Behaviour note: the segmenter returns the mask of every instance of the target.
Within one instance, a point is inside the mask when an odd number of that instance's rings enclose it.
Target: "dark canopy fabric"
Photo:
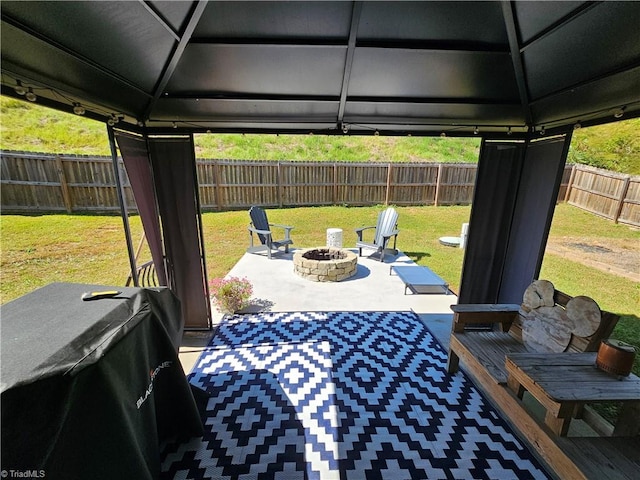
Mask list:
[[[181,301],[186,328],[194,329],[199,328],[205,329],[210,327],[210,309],[206,280],[205,263],[200,224],[200,206],[198,201],[193,140],[191,136],[161,137],[148,138],[149,152],[158,199],[158,207],[162,221],[166,255],[166,260],[170,284]]]
[[[523,292],[534,279],[538,278],[544,255],[548,234],[550,229],[571,137],[571,135],[529,143],[526,148],[509,235],[509,241],[505,254],[502,278],[497,299],[498,303],[521,303]]]
[[[128,134],[120,131],[115,131],[115,137],[122,155],[126,170],[143,226],[154,264],[159,284],[163,286],[168,286],[162,244],[162,237],[157,209],[157,205],[150,162],[145,139],[141,137]]]
[[[640,115],[640,1],[295,1],[17,1],[3,0],[1,25],[2,93],[24,99],[24,88],[33,88],[37,101],[69,112],[79,102],[89,116],[143,131],[166,132],[274,132],[403,135],[473,135],[476,128],[484,135],[517,135],[614,121],[617,114],[627,118]]]
[[[139,137],[116,131],[116,137],[130,180],[151,250],[155,265],[159,272],[166,273],[165,282],[179,298],[186,329],[206,329],[210,327],[210,309],[200,225],[200,207],[197,194],[197,182],[192,138],[188,136],[158,137]],[[159,226],[158,214],[162,222],[162,234]]]
[[[547,237],[554,211],[561,177],[571,136],[561,136],[553,139],[534,142],[482,142],[461,281],[459,303],[521,303],[524,290],[539,274]]]
[[[482,142],[473,200],[460,288],[459,303],[496,303],[504,263],[504,259],[517,190],[518,181],[522,168],[525,145],[521,143],[494,143]]]

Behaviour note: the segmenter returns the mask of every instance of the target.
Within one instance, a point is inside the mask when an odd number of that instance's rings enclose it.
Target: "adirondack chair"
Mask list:
[[[139,284],[140,287],[152,287],[159,286],[156,273],[155,267],[153,261],[149,261],[137,267],[137,272]],[[129,286],[133,283],[133,279],[130,273],[125,286]]]
[[[260,207],[252,206],[249,211],[251,222],[248,228],[250,241],[250,245],[246,252],[253,253],[257,253],[266,250],[269,259],[272,259],[272,249],[277,251],[280,247],[284,247],[285,254],[289,252],[289,247],[293,242],[290,237],[290,231],[295,227],[285,225],[273,224],[269,223],[267,217],[266,212]],[[284,239],[280,240],[274,240],[270,227],[275,227],[284,229]],[[260,241],[260,245],[254,245],[254,233]]]
[[[394,208],[388,208],[379,214],[376,225],[359,228],[355,230],[358,237],[356,246],[359,250],[359,256],[362,256],[362,248],[374,249],[380,255],[380,262],[384,262],[384,256],[386,251],[393,251],[394,254],[397,254],[396,244],[398,232],[397,225],[398,214]],[[375,229],[373,240],[371,243],[364,240],[364,231],[370,229]],[[393,249],[388,249],[387,245],[391,237],[393,237]]]

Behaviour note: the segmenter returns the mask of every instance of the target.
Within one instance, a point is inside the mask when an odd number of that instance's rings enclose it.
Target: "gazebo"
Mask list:
[[[181,300],[187,328],[210,328],[210,318],[192,134],[224,132],[343,135],[477,136],[483,138],[459,296],[460,303],[518,303],[524,290],[538,275],[573,129],[640,116],[640,4],[635,2],[444,2],[338,1],[334,2],[142,1],[1,2],[2,94],[106,122],[115,162],[118,147],[124,160],[161,282],[170,286]]]

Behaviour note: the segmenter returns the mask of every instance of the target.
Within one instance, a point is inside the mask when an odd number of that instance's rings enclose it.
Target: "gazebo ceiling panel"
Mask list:
[[[575,1],[566,1],[526,1],[514,2],[514,6],[515,14],[519,28],[520,37],[523,44],[527,44],[534,38],[567,16],[589,5],[589,2]]]
[[[359,41],[388,43],[405,42],[445,42],[451,45],[467,45],[476,48],[491,46],[498,46],[508,52],[508,40],[501,7],[499,2],[465,2],[465,9],[453,2],[446,1],[442,2],[435,1],[421,2],[410,1],[406,2],[374,2],[364,2],[357,32]]]
[[[389,123],[397,123],[420,124],[429,123],[439,126],[445,123],[452,123],[455,130],[455,124],[469,125],[479,117],[483,118],[483,122],[473,126],[500,125],[504,118],[509,119],[509,124],[515,126],[524,124],[524,119],[521,114],[521,108],[517,105],[474,104],[452,103],[433,103],[366,102],[350,101],[346,103],[344,123],[367,123],[373,121],[385,121]],[[454,121],[450,122],[453,116]]]
[[[126,116],[119,125],[128,128],[165,129],[168,124],[184,131],[198,131],[204,123],[212,128],[260,131],[326,131],[328,124],[335,133],[342,133],[344,122],[360,123],[357,131],[396,134],[409,127],[414,134],[436,135],[442,129],[471,135],[478,124],[506,133],[511,129],[539,130],[542,125],[568,129],[579,119],[584,125],[615,121],[610,112],[624,108],[624,118],[640,116],[640,34],[640,2],[529,2],[507,1],[448,2],[342,1],[328,2],[286,1],[137,1],[1,2],[2,93],[20,98],[18,83],[36,92],[39,102],[68,112],[80,102],[90,117],[106,121],[114,114]]]
[[[194,33],[194,38],[222,38],[247,40],[264,39],[292,40],[296,42],[312,39],[321,39],[326,42],[338,40],[343,41],[348,38],[350,29],[352,6],[351,2],[312,1],[294,2],[273,1],[245,2],[223,1],[219,2],[209,2]]]
[[[640,9],[631,2],[614,2],[606,9],[591,8],[561,29],[556,29],[532,43],[524,51],[523,57],[525,69],[528,74],[529,88],[533,99],[579,85],[586,79],[597,79],[625,69],[630,65],[638,62],[638,44],[640,37]]]
[[[353,67],[348,92],[349,96],[415,98],[447,99],[472,99],[480,103],[498,99],[519,103],[517,86],[510,57],[507,53],[458,51],[454,50],[426,50],[379,48],[365,48],[355,48]]]
[[[231,128],[233,122],[245,122],[257,118],[263,120],[276,121],[280,118],[285,121],[291,122],[295,119],[310,119],[323,122],[334,120],[338,105],[338,101],[277,100],[215,99],[191,99],[187,100],[167,98],[161,98],[154,112],[153,120],[172,121],[176,119],[187,118],[199,125],[206,126],[208,121],[217,122],[223,121],[228,122]]]
[[[169,26],[174,32],[179,32],[183,31],[186,25],[192,6],[191,2],[185,1],[161,1],[149,0],[148,3]]]
[[[608,118],[611,122],[617,118],[613,116],[620,113],[620,107],[611,105],[635,105],[638,101],[638,89],[640,85],[640,66],[630,70],[568,90],[558,95],[546,97],[533,103],[532,109],[533,115],[537,123],[550,125],[573,124],[580,122],[584,124],[589,122],[594,116]],[[597,113],[585,113],[585,103]],[[628,117],[627,107],[624,107],[624,118]]]
[[[321,96],[340,96],[346,52],[346,47],[334,46],[296,45],[193,44],[187,47],[166,89],[169,96],[184,93],[203,95],[235,94],[272,96],[277,95],[298,96],[302,95]],[[279,65],[279,69],[271,68],[275,64]]]
[[[28,25],[30,30],[36,32],[38,36],[75,56],[115,74],[150,92],[163,70],[167,57],[174,46],[175,39],[140,2],[132,2],[125,8],[118,7],[118,2],[98,1],[76,2],[71,1],[51,2],[28,2],[2,2],[2,15],[8,15],[22,25]],[[39,52],[23,51],[19,55],[26,57]]]
[[[109,110],[96,109],[107,114],[113,111],[131,113],[144,108],[148,103],[151,97],[142,90],[128,83],[126,79],[112,75],[99,69],[71,54],[56,48],[48,43],[27,34],[11,25],[3,24],[1,31],[0,49],[2,56],[3,81],[7,71],[22,79],[24,84],[28,86],[33,85],[33,91],[40,98],[52,101],[50,105],[71,112],[73,102],[79,101],[85,104],[102,105],[105,97],[112,98]],[[19,49],[8,47],[11,45],[20,45]],[[32,79],[37,79],[37,83],[32,83]]]

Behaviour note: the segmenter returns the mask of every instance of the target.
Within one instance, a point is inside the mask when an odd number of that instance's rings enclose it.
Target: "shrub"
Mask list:
[[[234,313],[249,305],[249,301],[253,292],[253,287],[247,278],[231,277],[229,278],[217,278],[210,281],[209,286],[210,294],[216,306],[221,313]]]

